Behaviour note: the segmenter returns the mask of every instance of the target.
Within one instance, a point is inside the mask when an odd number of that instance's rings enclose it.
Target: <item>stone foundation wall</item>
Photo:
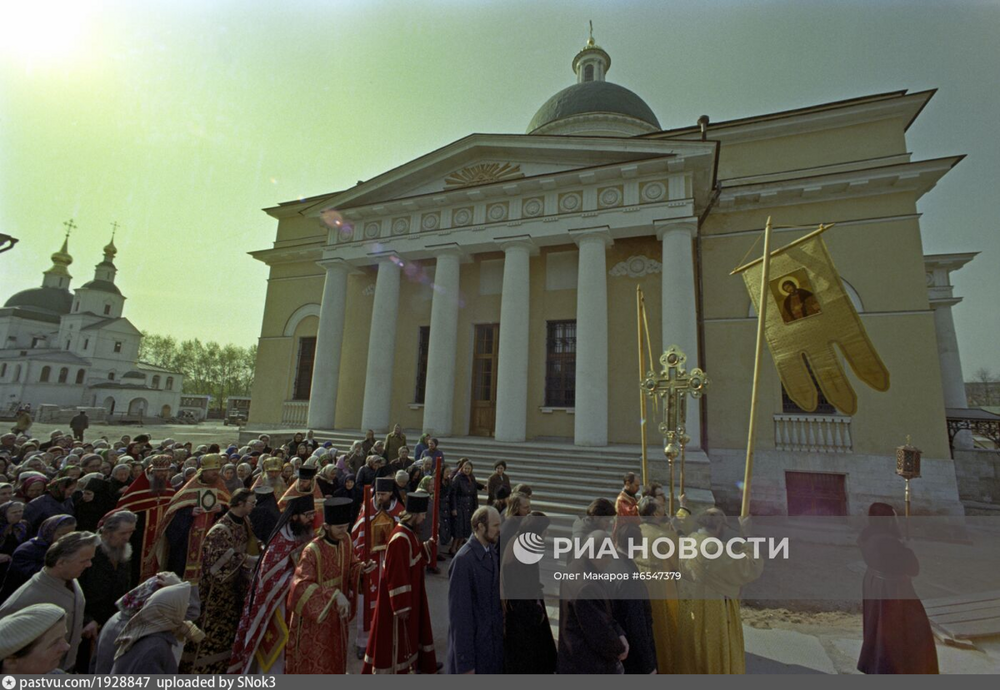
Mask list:
[[[995,506],[1000,510],[1000,450],[964,449],[956,449],[954,453],[955,469],[960,500],[968,507],[977,507],[969,504],[983,504]]]
[[[751,513],[758,515],[787,515],[786,471],[803,472],[827,472],[845,475],[848,515],[865,515],[871,502],[879,501],[892,504],[901,515],[904,509],[904,480],[895,474],[895,456],[789,452],[765,450],[755,452],[751,499]],[[911,513],[917,515],[964,515],[956,476],[956,463],[950,460],[924,457],[922,461],[922,477],[911,482]],[[712,470],[712,488],[718,504],[731,514],[738,514],[741,503],[745,458],[745,450],[720,449],[708,451]],[[999,466],[994,460],[994,471]]]

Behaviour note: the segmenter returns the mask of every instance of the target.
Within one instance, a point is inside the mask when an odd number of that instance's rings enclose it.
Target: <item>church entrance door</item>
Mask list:
[[[495,430],[498,351],[499,345],[499,324],[475,324],[470,425],[470,435],[492,437]]]

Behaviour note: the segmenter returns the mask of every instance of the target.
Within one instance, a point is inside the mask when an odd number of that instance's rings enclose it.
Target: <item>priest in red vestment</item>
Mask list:
[[[166,455],[157,455],[150,458],[147,469],[133,481],[119,500],[115,508],[108,515],[121,510],[129,510],[137,515],[137,527],[130,540],[134,554],[131,560],[132,582],[143,582],[157,573],[155,565],[149,558],[153,548],[158,528],[175,492],[169,483],[170,468],[173,457]]]
[[[285,674],[346,674],[349,622],[356,611],[356,602],[362,574],[376,568],[374,561],[361,562],[355,556],[349,537],[353,501],[348,498],[325,499],[323,534],[309,543],[304,550],[293,577],[287,607],[291,614],[285,657]]]
[[[156,539],[150,557],[155,560],[155,572],[166,570],[173,572],[186,581],[197,584],[201,578],[202,547],[207,533],[229,502],[229,493],[220,475],[223,462],[222,456],[218,454],[207,454],[201,457],[201,468],[173,497],[167,510],[157,529]]]
[[[357,659],[363,659],[375,610],[378,591],[388,541],[405,507],[393,495],[394,479],[390,477],[381,477],[375,479],[375,494],[361,512],[352,530],[352,538],[356,558],[360,560],[373,559],[377,567],[364,577],[361,591],[359,595],[357,623]],[[372,535],[371,539],[367,538],[369,531]]]
[[[365,655],[363,673],[408,673],[415,670],[421,673],[432,674],[438,671],[424,580],[425,568],[430,564],[432,539],[422,543],[417,535],[426,515],[430,494],[418,491],[407,495],[406,509],[389,539],[371,632]]]
[[[288,619],[286,603],[296,565],[304,548],[313,537],[312,526],[315,510],[311,497],[306,496],[291,500],[267,541],[264,552],[257,562],[237,632],[228,674],[262,673],[279,674],[284,673],[284,656],[288,635]]]
[[[323,507],[325,498],[316,480],[316,476],[319,468],[317,462],[310,457],[297,471],[297,478],[279,499],[278,508],[283,511],[290,500],[303,496],[313,496],[315,505],[316,515],[314,526],[318,532],[323,524]]]

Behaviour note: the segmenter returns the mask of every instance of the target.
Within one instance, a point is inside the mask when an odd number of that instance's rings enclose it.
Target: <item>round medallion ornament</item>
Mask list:
[[[542,213],[543,207],[541,200],[537,199],[531,199],[526,202],[523,207],[524,215],[531,217],[537,216]]]
[[[455,225],[467,225],[471,222],[472,216],[471,210],[463,208],[455,211],[453,219]]]
[[[490,206],[487,214],[490,220],[495,222],[505,220],[507,213],[507,208],[505,204],[495,204]]]
[[[400,235],[404,234],[408,231],[409,227],[409,220],[406,218],[397,218],[392,225],[392,233],[395,235]]]
[[[659,182],[655,182],[645,185],[642,194],[645,201],[657,201],[663,198],[666,192],[664,185]]]
[[[563,211],[572,212],[576,210],[580,207],[581,203],[580,195],[576,194],[567,194],[560,199],[560,207]]]
[[[370,239],[378,237],[380,230],[380,224],[377,222],[370,222],[365,227],[365,237]]]
[[[616,206],[620,202],[621,196],[618,189],[614,188],[609,188],[601,191],[600,200],[601,204],[606,207]]]
[[[433,230],[438,228],[439,224],[439,217],[437,213],[432,213],[424,215],[421,222],[421,226],[423,230]]]

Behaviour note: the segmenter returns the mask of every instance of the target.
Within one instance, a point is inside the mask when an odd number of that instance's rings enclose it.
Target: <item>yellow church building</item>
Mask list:
[[[824,237],[855,308],[892,377],[889,392],[878,393],[852,379],[859,398],[856,415],[844,416],[822,400],[814,412],[801,411],[784,393],[768,356],[763,370],[753,498],[754,512],[857,514],[876,498],[901,495],[901,481],[894,473],[894,450],[910,435],[925,454],[915,505],[921,512],[961,513],[944,410],[966,407],[951,309],[957,302],[947,277],[975,254],[924,256],[917,203],[963,156],[922,160],[907,149],[906,131],[935,93],[896,91],[746,118],[665,129],[639,95],[606,80],[612,58],[591,40],[571,61],[576,81],[541,105],[524,134],[472,134],[348,189],[266,208],[278,224],[273,247],[251,253],[270,270],[249,423],[255,428],[372,429],[382,434],[394,424],[451,438],[481,436],[502,444],[562,443],[583,450],[638,445],[640,412],[636,333],[636,285],[644,290],[654,353],[676,344],[687,354],[687,366],[705,368],[712,382],[707,394],[688,409],[689,463],[703,468],[718,502],[738,504],[748,426],[756,321],[743,280],[730,274],[758,239],[768,216],[775,218],[774,247],[780,247],[825,223],[837,223]]]

